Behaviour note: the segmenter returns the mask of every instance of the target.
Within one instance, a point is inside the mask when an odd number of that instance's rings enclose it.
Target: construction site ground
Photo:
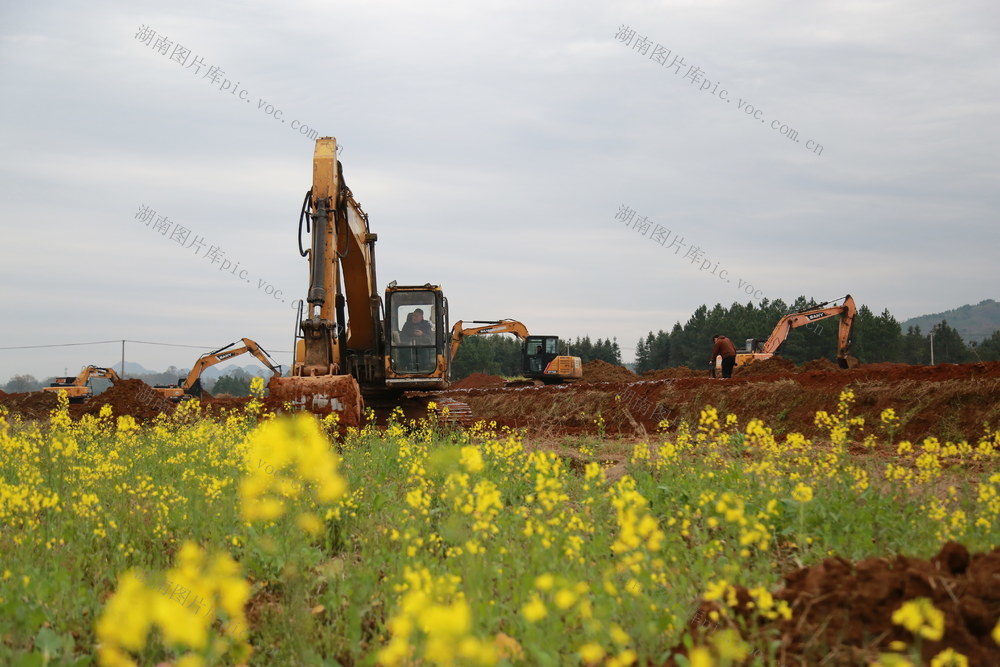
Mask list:
[[[474,420],[495,421],[497,425],[525,429],[535,437],[600,434],[643,439],[656,431],[664,418],[673,429],[683,421],[696,425],[702,408],[713,405],[721,415],[737,414],[742,428],[750,418],[761,419],[779,435],[790,432],[815,433],[815,412],[835,410],[840,391],[851,387],[856,398],[852,413],[874,426],[885,408],[893,408],[901,421],[895,439],[921,440],[929,436],[951,441],[974,440],[983,434],[985,425],[1000,425],[1000,362],[922,366],[886,363],[862,365],[845,371],[824,359],[797,366],[786,360],[777,358],[739,369],[733,379],[711,379],[708,370],[696,371],[684,367],[658,370],[637,376],[625,368],[596,360],[585,365],[583,380],[565,384],[515,387],[504,386],[504,378],[478,374],[462,380],[449,390],[424,393],[424,400],[405,402],[406,417],[418,417],[433,398],[467,404]],[[70,405],[70,416],[97,415],[104,405],[110,405],[115,416],[130,415],[139,420],[149,420],[161,413],[171,413],[177,405],[165,400],[139,379],[123,380],[84,403]],[[55,393],[43,392],[0,394],[0,405],[25,419],[45,419],[58,402]],[[214,413],[245,406],[248,398],[203,396],[200,401]]]
[[[683,420],[696,425],[702,408],[713,405],[721,414],[739,414],[742,427],[751,418],[761,419],[778,434],[796,432],[808,435],[816,431],[815,414],[818,410],[835,411],[839,393],[849,386],[856,396],[852,414],[864,417],[867,425],[877,424],[883,409],[893,408],[901,421],[895,437],[916,440],[933,435],[942,440],[972,440],[982,435],[985,424],[1000,425],[1000,363],[923,366],[887,363],[862,365],[850,370],[839,370],[831,361],[819,360],[797,367],[782,358],[756,363],[730,379],[712,379],[707,372],[683,368],[664,369],[637,376],[624,368],[596,361],[586,365],[583,381],[561,385],[505,388],[480,377],[476,388],[454,388],[440,394],[467,403],[476,418],[511,427],[525,427],[536,434],[562,434],[603,433],[642,437],[655,431],[663,418],[674,428]]]

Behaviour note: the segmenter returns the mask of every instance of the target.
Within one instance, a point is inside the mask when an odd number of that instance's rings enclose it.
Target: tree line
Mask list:
[[[650,332],[636,343],[635,371],[639,373],[662,368],[685,366],[698,369],[707,365],[714,334],[726,334],[741,350],[747,338],[766,339],[780,318],[789,313],[816,307],[817,301],[801,296],[790,304],[780,300],[762,300],[759,305],[734,303],[727,308],[718,303],[711,309],[706,305],[700,306],[683,325],[677,321],[670,331]],[[944,319],[925,333],[918,327],[908,327],[906,333],[887,309],[877,316],[866,305],[861,305],[854,320],[852,354],[862,363],[890,362],[925,365],[931,363],[931,340],[934,363],[966,363],[978,361],[1000,361],[1000,329],[981,342],[968,344]],[[522,341],[507,335],[465,337],[453,362],[452,379],[458,380],[475,373],[514,377],[522,374]],[[817,359],[836,360],[839,317],[831,317],[793,330],[779,351],[780,355],[798,364]],[[623,366],[620,348],[615,338],[593,340],[586,336],[559,340],[559,353],[580,357],[583,363],[599,360]],[[214,381],[203,379],[206,390],[214,394],[248,395],[251,376],[241,369],[236,369]],[[30,375],[15,375],[3,388],[8,393],[39,390],[55,379],[49,378],[41,382]],[[171,367],[163,373],[138,376],[148,384],[172,384],[188,372]]]
[[[746,338],[766,339],[782,316],[794,312],[818,306],[815,300],[801,296],[792,303],[764,300],[759,305],[734,303],[727,308],[718,303],[711,309],[706,305],[700,306],[684,324],[677,322],[670,331],[649,332],[636,346],[636,371],[640,373],[653,369],[683,366],[698,368],[708,365],[713,335],[722,334],[733,340],[739,350],[744,348]],[[855,315],[850,353],[862,363],[892,362],[914,364],[931,364],[931,338],[935,363],[965,363],[977,361],[1000,361],[1000,329],[981,343],[967,345],[957,331],[943,320],[925,334],[919,327],[909,327],[904,334],[900,324],[887,309],[877,315],[862,304]],[[798,364],[821,358],[836,360],[839,318],[834,316],[792,330],[779,352],[781,356]]]
[[[236,368],[215,379],[205,377],[201,379],[203,388],[214,395],[249,396],[251,380],[253,376],[242,369]],[[170,366],[166,371],[159,373],[147,373],[135,375],[129,375],[128,379],[139,379],[151,386],[162,385],[176,385],[185,379],[190,370]],[[10,378],[2,389],[8,393],[38,391],[55,381],[55,376],[39,381],[32,374],[19,374]],[[112,385],[109,379],[95,378],[90,381],[93,393],[101,393]]]
[[[471,336],[464,338],[452,363],[452,378],[457,381],[474,373],[480,373],[508,377],[516,377],[522,374],[522,353],[523,343],[518,339],[509,335],[489,335],[487,336]],[[618,365],[622,364],[621,351],[616,339],[603,339],[591,340],[589,336],[569,340],[559,339],[558,345],[559,353],[580,357],[583,363],[599,360]]]

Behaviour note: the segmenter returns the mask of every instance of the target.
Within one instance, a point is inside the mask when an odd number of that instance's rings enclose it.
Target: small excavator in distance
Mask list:
[[[273,372],[275,377],[279,377],[281,373],[281,366],[275,364],[268,353],[252,339],[242,338],[243,346],[232,349],[235,342],[213,351],[202,355],[196,362],[186,377],[179,379],[177,385],[157,385],[152,388],[159,393],[162,398],[176,402],[186,398],[196,398],[202,395],[202,388],[200,378],[204,370],[221,362],[246,353],[250,353]]]
[[[767,339],[750,338],[746,340],[746,349],[736,353],[736,367],[744,366],[751,363],[768,359],[776,355],[780,347],[786,340],[792,329],[825,319],[839,316],[838,344],[837,357],[840,368],[846,369],[855,367],[859,361],[849,354],[852,338],[853,321],[856,314],[856,307],[853,298],[849,294],[844,297],[819,304],[813,307],[788,314],[781,318]],[[721,371],[721,358],[716,360],[716,372]],[[840,305],[830,305],[840,301]]]
[[[299,252],[309,262],[309,279],[306,302],[299,307],[294,345],[294,360],[289,377],[273,377],[268,384],[271,399],[320,414],[338,413],[342,426],[360,425],[363,396],[373,398],[391,397],[407,390],[430,390],[447,388],[449,380],[448,327],[448,303],[440,286],[429,284],[400,287],[394,280],[386,287],[384,301],[378,291],[375,267],[376,234],[371,232],[368,217],[346,184],[341,163],[337,159],[337,145],[334,137],[319,137],[315,144],[312,187],[306,195],[299,218]],[[302,248],[302,225],[309,235],[310,248]]]
[[[583,375],[582,360],[578,357],[558,354],[558,336],[530,335],[525,325],[513,319],[504,319],[495,321],[472,321],[473,324],[480,324],[485,326],[465,328],[461,320],[457,321],[452,330],[450,358],[454,359],[462,339],[466,336],[511,333],[522,340],[522,374],[526,377],[551,384],[581,379]]]
[[[77,376],[56,377],[49,387],[44,387],[42,391],[55,392],[65,392],[70,403],[81,403],[94,395],[88,381],[95,378],[102,378],[110,380],[113,384],[121,379],[113,368],[98,367],[93,365],[84,367]]]

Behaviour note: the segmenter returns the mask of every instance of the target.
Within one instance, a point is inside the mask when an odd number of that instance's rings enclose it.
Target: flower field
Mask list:
[[[433,405],[426,419],[406,420],[398,412],[385,428],[340,429],[335,419],[271,414],[255,399],[243,409],[209,413],[195,400],[145,423],[106,410],[74,420],[63,403],[45,420],[0,417],[0,664],[23,665],[495,665],[635,665],[996,664],[1000,659],[1000,430],[985,429],[974,441],[900,440],[897,415],[889,408],[873,424],[853,415],[854,396],[848,388],[816,417],[810,432],[776,435],[766,423],[704,407],[697,422],[669,424],[643,440],[596,434],[544,439],[482,422],[464,430],[449,424]],[[841,597],[820,615],[820,591]]]

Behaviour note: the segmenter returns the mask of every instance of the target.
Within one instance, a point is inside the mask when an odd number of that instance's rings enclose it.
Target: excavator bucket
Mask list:
[[[360,389],[354,377],[350,375],[328,375],[312,377],[272,377],[268,384],[270,402],[282,405],[289,404],[293,409],[306,410],[322,416],[336,412],[340,417],[340,424],[347,426],[360,426],[362,414],[362,399]]]
[[[856,357],[849,355],[845,357],[838,358],[838,364],[841,369],[852,369],[858,366],[860,362]]]

